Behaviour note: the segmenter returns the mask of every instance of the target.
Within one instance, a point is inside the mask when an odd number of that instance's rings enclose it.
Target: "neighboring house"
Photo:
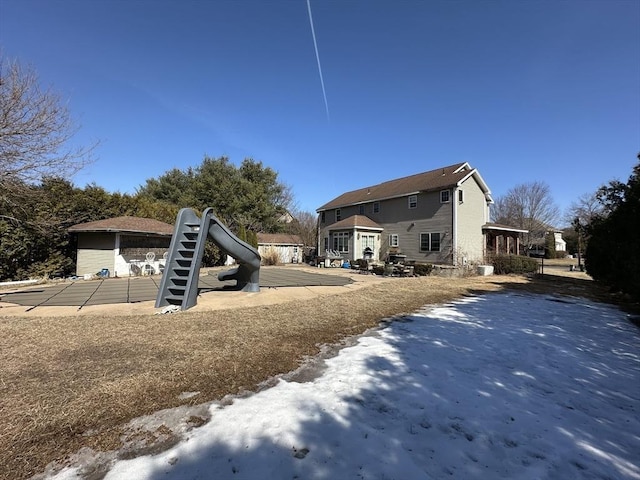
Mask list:
[[[278,222],[286,224],[291,224],[289,223],[293,222],[294,218],[289,212],[285,212],[285,213],[281,215],[278,219]]]
[[[107,268],[111,276],[127,276],[143,274],[159,273],[164,266],[164,261],[165,254],[168,250],[173,232],[173,226],[166,223],[151,219],[128,216],[119,217],[75,225],[69,228],[69,232],[77,235],[77,250],[76,275],[95,274]]]
[[[320,256],[327,250],[337,251],[345,259],[356,260],[371,252],[374,260],[386,260],[391,255],[399,255],[408,260],[437,264],[454,264],[483,261],[488,248],[495,248],[499,243],[493,241],[499,237],[515,238],[512,247],[519,251],[518,236],[521,230],[489,223],[489,207],[493,202],[489,188],[478,171],[465,162],[355,190],[341,195],[317,209],[319,216],[318,246]]]
[[[274,251],[278,253],[279,263],[301,263],[303,260],[303,252],[304,244],[298,235],[282,234],[276,234],[258,233],[258,251],[262,257]]]
[[[562,237],[562,231],[555,230],[553,233],[555,241],[555,247],[556,251],[561,251],[566,252],[566,242]]]
[[[552,229],[547,231],[541,232],[536,236],[534,236],[529,245],[527,251],[527,255],[535,257],[542,257],[545,255],[546,239],[549,235],[553,235],[555,248],[556,252],[566,252],[566,242],[562,237],[562,231]]]

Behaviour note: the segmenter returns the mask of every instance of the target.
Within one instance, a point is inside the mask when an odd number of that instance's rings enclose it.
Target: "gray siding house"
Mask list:
[[[164,266],[164,255],[168,250],[173,232],[173,226],[166,223],[151,219],[128,216],[114,218],[74,225],[68,229],[69,233],[76,234],[78,243],[77,250],[76,272],[78,276],[95,274],[103,269],[108,269],[111,276],[130,276],[144,274],[158,274]]]
[[[393,255],[411,261],[445,265],[453,265],[483,261],[487,250],[487,233],[491,231],[490,216],[490,206],[493,202],[490,190],[478,171],[465,162],[363,188],[342,194],[317,209],[319,215],[318,244],[321,256],[326,250],[337,251],[344,259],[355,260],[370,254],[373,260],[385,260]]]

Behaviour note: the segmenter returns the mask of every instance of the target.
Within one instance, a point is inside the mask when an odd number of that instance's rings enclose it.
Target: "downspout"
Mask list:
[[[458,265],[457,264],[457,216],[458,198],[457,194],[458,188],[454,186],[453,190],[452,207],[452,261],[454,266]]]
[[[317,262],[317,257],[320,256],[320,239],[321,231],[320,227],[321,213],[317,212],[316,233],[316,260]]]

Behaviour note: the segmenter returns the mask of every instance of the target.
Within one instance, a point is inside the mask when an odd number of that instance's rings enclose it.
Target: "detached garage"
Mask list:
[[[261,256],[269,255],[272,252],[278,253],[279,263],[300,263],[304,260],[302,259],[304,243],[298,235],[284,234],[277,234],[257,233],[258,243],[258,250]]]
[[[68,229],[69,233],[76,234],[78,238],[76,269],[76,275],[80,276],[97,273],[107,269],[110,276],[129,276],[145,274],[158,274],[164,267],[164,260],[168,251],[173,231],[172,225],[152,219],[127,216],[114,218],[74,225]]]

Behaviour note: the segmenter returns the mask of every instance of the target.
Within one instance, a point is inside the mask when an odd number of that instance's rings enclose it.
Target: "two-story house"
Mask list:
[[[338,251],[343,258],[353,260],[369,256],[375,260],[385,260],[391,255],[400,255],[409,260],[428,263],[452,265],[483,260],[488,246],[495,237],[494,225],[489,223],[489,207],[493,202],[490,190],[478,171],[465,162],[394,180],[344,193],[316,210],[319,215],[318,241],[319,253],[329,250]],[[498,234],[510,233],[508,227],[500,226]]]

